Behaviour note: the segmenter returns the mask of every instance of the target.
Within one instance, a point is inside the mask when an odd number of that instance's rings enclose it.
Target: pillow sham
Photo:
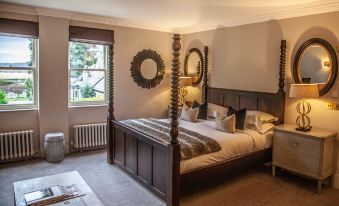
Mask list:
[[[263,121],[263,123],[269,123],[269,122],[271,123],[275,121],[276,121],[276,119],[273,115],[260,111],[254,111],[248,110],[246,115],[249,116],[253,115],[258,116],[259,116],[261,121]]]
[[[263,124],[260,130],[256,130],[261,134],[264,134],[269,131],[271,131],[274,127],[275,125],[272,123],[266,123],[264,124]]]
[[[221,114],[222,115],[228,114],[227,113],[228,109],[225,107],[217,105],[212,103],[208,103],[208,112],[207,117],[210,118],[215,118],[217,117],[217,113]]]
[[[218,112],[215,122],[215,129],[218,130],[223,131],[225,132],[234,134],[235,132],[235,127],[236,119],[235,114],[233,114],[229,116],[222,115],[219,113]]]
[[[181,115],[180,118],[186,121],[193,122],[197,122],[198,118],[199,111],[199,107],[195,108],[191,108],[186,105],[183,105],[183,107],[181,111]]]
[[[227,116],[229,116],[233,114],[235,114],[236,123],[235,127],[240,130],[244,130],[245,126],[246,112],[246,108],[240,109],[241,110],[236,110],[230,106],[228,109],[227,114]]]

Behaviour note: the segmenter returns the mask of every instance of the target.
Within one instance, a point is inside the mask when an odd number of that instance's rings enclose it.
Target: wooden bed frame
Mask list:
[[[187,187],[195,183],[208,178],[225,176],[226,172],[247,166],[262,164],[271,161],[271,149],[267,149],[256,152],[229,160],[204,167],[180,174],[180,147],[178,143],[178,104],[180,67],[179,56],[179,52],[181,48],[180,41],[180,35],[174,34],[172,47],[173,51],[171,86],[171,130],[170,134],[171,138],[169,144],[165,144],[157,140],[142,132],[129,127],[115,120],[113,102],[114,97],[113,68],[113,46],[109,47],[110,56],[109,61],[109,70],[108,79],[109,85],[108,94],[109,106],[107,118],[107,140],[108,144],[107,155],[107,160],[109,164],[114,164],[134,178],[159,197],[166,201],[167,205],[171,206],[175,206],[179,205],[181,185]],[[281,43],[279,75],[279,89],[277,93],[269,93],[216,88],[212,88],[208,87],[208,71],[207,67],[208,63],[208,48],[204,47],[204,63],[203,96],[204,105],[201,111],[207,115],[207,103],[212,103],[224,106],[231,106],[235,108],[247,108],[251,110],[263,111],[275,115],[278,119],[277,124],[282,124],[284,120],[285,96],[284,88],[285,68],[285,61],[286,41],[282,39]]]

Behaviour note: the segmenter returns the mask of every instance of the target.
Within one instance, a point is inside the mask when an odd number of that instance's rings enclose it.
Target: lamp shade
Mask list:
[[[318,98],[319,96],[319,89],[318,84],[291,84],[290,90],[289,97],[296,98]]]
[[[181,87],[192,86],[192,77],[186,77],[182,76],[184,77],[179,77],[180,85]]]

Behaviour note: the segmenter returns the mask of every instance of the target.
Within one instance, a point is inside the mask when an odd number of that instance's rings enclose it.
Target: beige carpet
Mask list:
[[[190,191],[184,191],[181,205],[186,206],[227,206],[271,206],[292,206],[296,205],[315,206],[321,205],[328,206],[339,206],[339,191],[326,186],[323,189],[323,194],[316,194],[316,182],[283,172],[279,172],[277,179],[272,179],[270,173],[270,167],[263,166],[258,168],[254,168],[244,173],[230,176],[228,180],[214,184],[206,185],[202,188],[196,188]],[[119,169],[106,163],[106,154],[104,150],[69,155],[62,163],[56,164],[52,164],[42,160],[27,161],[5,165],[0,165],[0,206],[9,206],[13,205],[13,199],[12,182],[20,180],[59,173],[68,171],[77,170],[96,194],[103,202],[106,206],[123,206],[127,205],[136,206],[143,206],[164,205],[164,203],[141,186]]]

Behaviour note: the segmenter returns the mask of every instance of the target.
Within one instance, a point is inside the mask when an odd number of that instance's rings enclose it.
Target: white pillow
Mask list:
[[[264,112],[258,111],[254,111],[248,110],[246,113],[245,126],[246,128],[251,129],[252,129],[259,132],[260,133],[265,133],[267,129],[268,130],[271,129],[272,125],[273,125],[274,128],[274,124],[272,124],[267,125],[267,123],[272,123],[278,120],[272,115]],[[263,131],[265,132],[260,132]]]
[[[227,114],[228,108],[221,106],[211,103],[208,103],[208,112],[207,116],[210,118],[215,118],[217,117],[217,113],[224,115]]]
[[[263,124],[260,130],[257,131],[261,134],[264,134],[269,131],[273,129],[275,125],[272,123],[266,123],[264,124]]]
[[[180,118],[186,121],[193,122],[197,122],[198,118],[199,111],[199,107],[195,108],[194,109],[187,106],[188,105],[183,105],[183,108],[182,109]]]
[[[255,130],[256,131],[261,129],[262,127],[263,121],[261,119],[261,115],[259,114],[255,114],[250,112],[246,112],[245,127],[251,129]]]
[[[253,115],[260,116],[260,120],[264,122],[265,123],[271,122],[271,123],[275,121],[276,121],[276,119],[273,115],[260,111],[255,111],[247,110],[246,115],[246,116],[251,115]]]
[[[218,114],[215,121],[215,129],[229,133],[235,133],[235,127],[236,121],[235,114],[229,116],[221,115],[219,112]]]

